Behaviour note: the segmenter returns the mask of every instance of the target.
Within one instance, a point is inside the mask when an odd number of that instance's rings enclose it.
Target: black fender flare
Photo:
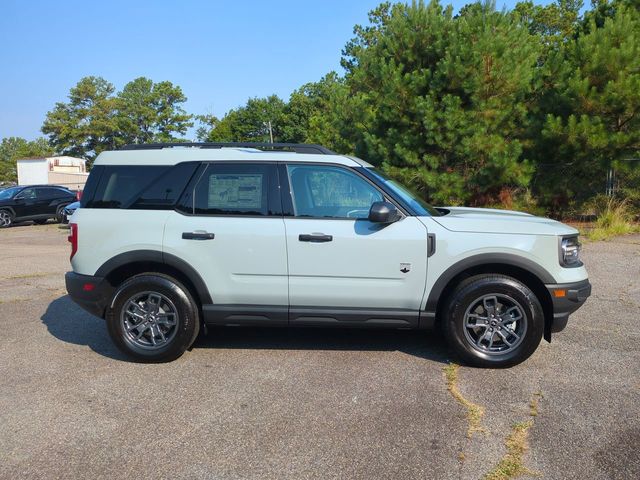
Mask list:
[[[95,274],[96,277],[105,277],[118,268],[130,263],[141,262],[151,262],[164,264],[177,270],[183,274],[193,285],[203,305],[212,303],[211,296],[205,282],[197,271],[189,264],[185,261],[174,255],[156,250],[134,250],[114,256],[99,267]]]
[[[526,271],[535,276],[544,284],[552,284],[556,282],[552,275],[545,269],[535,262],[519,255],[502,253],[485,253],[471,256],[461,260],[451,266],[441,274],[432,287],[427,300],[425,312],[428,317],[435,318],[438,302],[444,290],[450,281],[458,275],[471,268],[487,265],[504,265],[512,267],[516,267]]]

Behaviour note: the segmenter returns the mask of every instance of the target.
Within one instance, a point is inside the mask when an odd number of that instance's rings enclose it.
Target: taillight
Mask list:
[[[79,201],[81,200],[83,191],[82,190],[78,190],[76,193],[76,200]]]
[[[68,236],[68,240],[71,244],[71,251],[70,260],[73,258],[77,251],[78,247],[78,225],[74,223],[69,223],[70,231],[70,235]]]

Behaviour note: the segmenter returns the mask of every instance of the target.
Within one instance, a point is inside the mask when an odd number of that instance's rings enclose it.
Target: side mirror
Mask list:
[[[369,213],[368,218],[369,222],[380,223],[384,223],[386,224],[395,222],[400,219],[400,214],[394,205],[388,202],[382,201],[372,203]]]

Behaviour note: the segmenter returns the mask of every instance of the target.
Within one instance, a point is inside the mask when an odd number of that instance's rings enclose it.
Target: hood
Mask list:
[[[521,212],[506,210],[459,207],[441,207],[450,213],[439,217],[432,217],[432,219],[448,230],[462,232],[509,234],[554,235],[563,235],[578,234],[577,230],[558,221]]]

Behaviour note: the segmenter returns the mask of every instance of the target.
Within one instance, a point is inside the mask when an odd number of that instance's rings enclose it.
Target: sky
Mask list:
[[[188,99],[185,108],[189,113],[222,116],[230,109],[243,104],[251,97],[275,94],[286,100],[292,91],[306,83],[316,81],[332,70],[342,73],[340,65],[341,50],[353,34],[354,24],[367,24],[367,13],[379,4],[382,0],[270,0],[264,1],[148,0],[78,1],[2,0],[0,29],[0,137],[19,136],[30,140],[42,135],[40,129],[46,114],[58,102],[67,100],[69,90],[84,76],[103,76],[119,90],[129,81],[141,76],[157,81],[168,80],[180,86]],[[469,1],[460,0],[444,1],[458,9]],[[516,2],[512,0],[497,1],[497,6],[511,8]],[[550,0],[536,0],[539,5]]]

